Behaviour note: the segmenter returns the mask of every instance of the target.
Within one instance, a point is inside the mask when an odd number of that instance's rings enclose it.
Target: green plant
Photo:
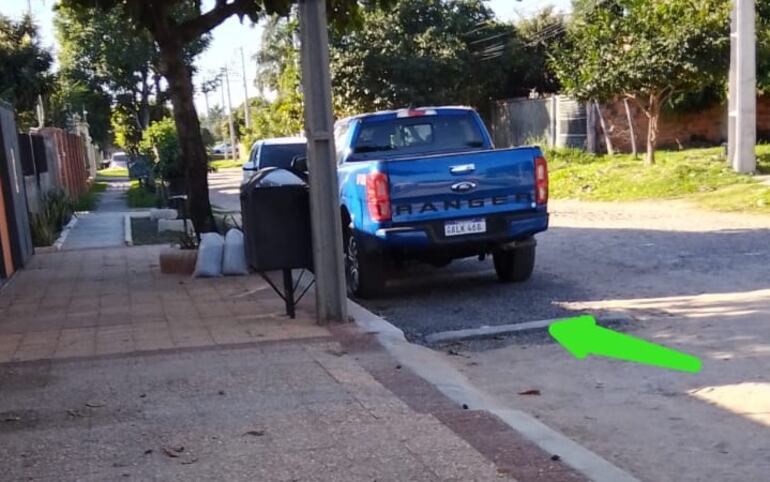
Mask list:
[[[144,132],[139,146],[141,153],[154,160],[155,164],[155,174],[166,180],[171,179],[176,179],[184,176],[184,172],[181,160],[180,151],[176,128],[172,118],[168,117],[152,123]]]
[[[151,191],[148,186],[142,185],[137,180],[131,182],[129,189],[126,192],[127,205],[131,208],[147,208],[158,207],[158,195],[153,186]]]
[[[44,246],[48,246],[54,243],[58,234],[71,218],[73,211],[73,205],[64,192],[56,190],[57,191],[50,191],[41,197],[40,204],[40,210],[31,216],[30,223],[31,233],[33,245],[37,247]]]
[[[117,167],[111,167],[97,171],[97,177],[128,177],[129,173],[127,168]]]

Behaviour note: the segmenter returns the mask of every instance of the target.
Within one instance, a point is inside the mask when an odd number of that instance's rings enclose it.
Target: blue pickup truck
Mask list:
[[[335,125],[335,137],[348,284],[354,295],[364,298],[375,296],[383,289],[388,268],[408,260],[422,261],[441,267],[458,258],[477,257],[482,260],[491,253],[498,278],[505,283],[528,280],[533,270],[536,245],[534,235],[547,229],[548,174],[546,160],[537,146],[495,150],[490,136],[479,116],[473,109],[462,107],[438,107],[399,110],[359,115],[338,121]]]

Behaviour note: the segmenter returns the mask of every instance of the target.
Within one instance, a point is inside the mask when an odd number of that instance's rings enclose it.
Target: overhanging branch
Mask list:
[[[217,0],[215,7],[204,14],[179,24],[176,28],[183,42],[189,42],[194,40],[213,29],[234,14],[246,15],[250,13],[255,13],[259,11],[259,4],[254,0],[234,0],[228,3],[227,0]]]

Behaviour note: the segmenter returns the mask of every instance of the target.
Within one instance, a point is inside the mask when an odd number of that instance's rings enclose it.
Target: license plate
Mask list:
[[[450,221],[445,223],[445,236],[458,236],[471,234],[484,233],[486,232],[486,220],[482,218],[483,219],[475,219],[455,221]]]

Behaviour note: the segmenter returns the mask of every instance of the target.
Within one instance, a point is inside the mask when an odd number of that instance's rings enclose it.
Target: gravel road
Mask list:
[[[510,406],[531,414],[645,481],[673,482],[766,480],[770,467],[770,235],[770,217],[710,213],[694,210],[681,203],[597,204],[554,202],[554,229],[542,238],[540,272],[559,280],[562,291],[551,291],[551,300],[540,298],[536,302],[576,312],[629,313],[632,320],[621,327],[630,334],[698,356],[704,365],[697,375],[590,356],[578,361],[542,333],[496,340],[455,343],[448,358],[476,385]],[[541,316],[542,307],[529,305],[515,288],[492,309],[496,314],[518,302],[515,317]],[[406,326],[405,312],[398,311],[396,319]]]
[[[412,265],[396,275],[382,298],[364,302],[366,306],[400,327],[412,338],[419,341],[425,334],[476,326],[512,323],[569,316],[582,309],[580,303],[609,299],[691,295],[769,288],[770,258],[770,217],[703,212],[681,202],[656,202],[619,204],[554,201],[551,205],[551,229],[538,237],[537,261],[533,277],[527,283],[508,285],[497,283],[491,261],[463,260],[442,269]]]

